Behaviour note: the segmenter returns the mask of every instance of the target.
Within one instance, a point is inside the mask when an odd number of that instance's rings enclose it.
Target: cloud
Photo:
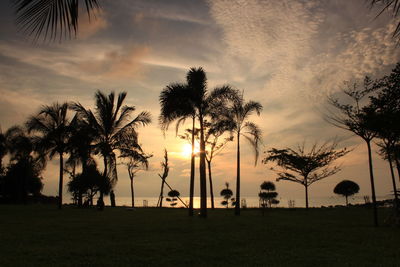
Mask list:
[[[98,32],[107,28],[109,23],[106,19],[106,14],[104,10],[102,9],[94,9],[94,10],[90,17],[87,14],[85,10],[80,10],[81,17],[80,15],[79,20],[79,27],[77,37],[78,35],[78,39],[86,39],[94,35]]]
[[[150,49],[146,46],[138,46],[134,45],[127,48],[122,48],[104,52],[100,54],[94,55],[93,54],[94,58],[82,61],[77,64],[80,70],[85,72],[90,75],[101,76],[105,76],[111,78],[137,78],[141,77],[144,73],[144,69],[141,62],[149,53]]]

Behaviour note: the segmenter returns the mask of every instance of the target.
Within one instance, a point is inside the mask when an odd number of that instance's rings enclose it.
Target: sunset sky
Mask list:
[[[312,185],[310,189],[310,204],[313,205],[313,197],[333,197],[333,188],[341,179],[355,180],[360,186],[360,196],[370,194],[366,147],[362,140],[325,122],[324,115],[327,111],[327,96],[339,92],[346,80],[362,79],[366,75],[378,78],[390,71],[399,60],[400,52],[391,36],[396,24],[386,13],[375,20],[378,9],[369,9],[365,0],[256,1],[234,0],[197,1],[191,0],[144,0],[140,1],[106,0],[101,2],[103,7],[91,23],[82,12],[77,39],[33,44],[31,40],[17,31],[12,7],[9,1],[0,1],[0,124],[3,131],[16,124],[22,124],[44,104],[67,101],[78,101],[87,107],[93,107],[95,92],[100,89],[104,92],[128,92],[127,104],[136,106],[137,111],[151,111],[153,124],[139,130],[141,143],[145,151],[153,154],[149,172],[139,172],[135,182],[137,196],[158,197],[160,182],[157,173],[161,173],[160,163],[164,147],[169,151],[171,168],[168,180],[184,196],[188,196],[190,163],[188,155],[184,153],[185,142],[176,137],[173,126],[164,137],[158,124],[160,91],[171,82],[185,82],[185,75],[190,67],[203,67],[207,73],[209,89],[218,85],[229,84],[243,91],[246,99],[258,101],[265,107],[261,115],[250,118],[263,129],[263,151],[272,148],[294,147],[299,143],[311,144],[339,138],[341,147],[346,146],[355,150],[337,162],[342,164],[342,171],[331,177]],[[244,197],[257,196],[260,184],[265,180],[275,181],[276,175],[264,164],[254,165],[254,157],[249,145],[244,139],[242,145],[242,193]],[[213,162],[214,191],[218,196],[226,181],[235,189],[235,145],[232,141]],[[374,154],[377,196],[387,196],[391,190],[388,164]],[[57,194],[58,172],[58,161],[49,163],[43,175],[44,188],[43,193],[53,195]],[[282,199],[304,199],[303,186],[282,181],[275,184]],[[129,180],[124,165],[118,166],[119,180],[115,190],[117,196],[130,197]],[[198,174],[196,180],[196,195],[198,195]]]

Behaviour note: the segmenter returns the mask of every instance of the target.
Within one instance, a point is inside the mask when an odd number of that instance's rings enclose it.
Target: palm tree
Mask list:
[[[17,16],[16,23],[24,33],[33,36],[37,40],[44,33],[43,39],[44,41],[48,39],[54,40],[59,36],[60,40],[68,36],[70,39],[73,32],[75,36],[78,30],[78,21],[80,9],[85,9],[89,18],[99,7],[99,0],[48,0],[12,0]]]
[[[165,130],[171,122],[178,120],[177,127],[186,119],[192,117],[192,129],[194,134],[195,119],[198,119],[200,127],[200,160],[199,164],[200,174],[200,217],[207,217],[207,208],[206,173],[204,121],[212,106],[220,106],[232,90],[228,85],[213,89],[210,93],[207,93],[207,79],[205,71],[201,68],[191,68],[186,76],[187,84],[173,84],[164,89],[161,93],[160,98],[161,109],[160,122]],[[192,136],[192,163],[194,160],[194,136]],[[193,177],[191,174],[191,186],[194,178],[194,164],[192,164],[191,172],[193,172]],[[189,214],[192,215],[190,212],[194,208],[189,208]],[[190,194],[193,196],[191,187]]]
[[[95,134],[93,144],[95,153],[102,155],[104,166],[103,176],[111,180],[112,184],[116,183],[118,179],[117,175],[115,150],[119,150],[125,146],[127,140],[132,140],[132,135],[138,136],[136,130],[139,125],[146,126],[151,122],[150,113],[144,111],[140,113],[133,119],[129,118],[136,108],[132,106],[123,105],[127,92],[120,92],[115,102],[115,93],[111,92],[108,96],[99,91],[95,95],[95,109],[94,113],[89,109],[84,108],[80,103],[75,103],[71,106],[77,113],[81,120],[85,121],[92,129]],[[100,190],[100,199],[103,199],[103,192]]]
[[[48,155],[51,160],[57,153],[59,156],[59,198],[58,206],[60,210],[62,208],[63,184],[63,174],[64,170],[63,155],[66,151],[68,141],[70,137],[70,122],[67,116],[69,106],[66,102],[62,104],[56,103],[50,106],[43,106],[39,113],[35,116],[30,117],[27,122],[26,125],[29,132],[36,132],[39,134],[38,138],[37,149]]]
[[[230,125],[230,130],[236,135],[237,147],[237,168],[236,191],[236,196],[235,215],[240,215],[240,145],[240,137],[242,136],[247,139],[254,149],[255,155],[255,164],[257,163],[259,152],[259,147],[261,140],[262,133],[259,127],[254,123],[247,119],[255,112],[259,116],[262,110],[262,106],[259,102],[253,101],[244,102],[243,92],[236,91],[231,97],[231,105],[225,108],[220,111],[226,123]]]
[[[195,156],[194,152],[195,136],[194,137],[195,127],[196,113],[193,100],[191,95],[191,91],[188,84],[173,83],[164,88],[160,94],[159,100],[161,106],[161,110],[159,119],[162,130],[166,131],[172,122],[177,121],[176,126],[176,132],[178,132],[179,127],[186,119],[190,118],[192,121],[192,131],[191,142],[192,146],[191,161],[190,182],[189,189],[189,216],[193,216],[193,202],[194,190],[195,168]]]

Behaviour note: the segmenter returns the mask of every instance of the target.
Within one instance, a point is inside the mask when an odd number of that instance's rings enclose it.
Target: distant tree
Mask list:
[[[164,196],[163,197],[164,186],[166,182],[166,180],[168,176],[169,170],[168,157],[168,153],[166,149],[164,149],[164,161],[160,163],[163,170],[163,173],[158,175],[161,179],[162,180],[161,185],[159,198],[157,203],[157,207],[162,207],[162,204]]]
[[[228,208],[229,206],[229,202],[231,201],[233,205],[234,199],[233,197],[232,199],[233,193],[231,189],[229,189],[229,183],[227,182],[225,183],[226,187],[225,189],[221,190],[220,195],[225,199],[220,203]]]
[[[168,195],[169,197],[165,199],[169,202],[170,202],[170,206],[174,207],[175,206],[177,205],[177,201],[180,195],[179,191],[175,190],[172,190],[168,192]]]
[[[344,196],[346,200],[346,206],[348,206],[348,197],[353,195],[359,192],[359,188],[360,189],[358,184],[352,181],[348,180],[343,180],[336,185],[334,189],[334,193],[337,194]]]
[[[128,173],[130,179],[131,197],[132,203],[132,208],[134,208],[134,188],[133,184],[134,178],[139,170],[147,170],[149,164],[148,159],[153,156],[145,154],[141,148],[137,143],[137,140],[132,140],[137,138],[135,134],[131,134],[131,137],[125,137],[126,144],[120,148],[121,152],[120,157],[128,160],[124,163],[127,167]],[[133,144],[137,144],[136,146],[131,145]]]
[[[102,157],[104,167],[103,176],[109,179],[113,185],[118,181],[117,168],[115,151],[126,145],[126,138],[131,136],[132,134],[137,136],[137,129],[140,125],[144,126],[148,125],[151,121],[150,113],[144,111],[138,114],[135,118],[131,118],[132,113],[136,110],[134,106],[124,105],[127,93],[123,92],[119,93],[117,100],[113,91],[108,96],[98,90],[95,95],[95,111],[93,112],[79,103],[74,103],[71,108],[76,111],[79,118],[89,125],[96,134],[93,141],[94,151]],[[103,192],[100,191],[100,199],[103,199]],[[137,145],[133,143],[132,146]]]
[[[71,177],[71,178],[67,185],[68,191],[72,194],[75,199],[78,198],[79,194],[83,194],[86,197],[89,204],[93,206],[93,198],[98,192],[102,192],[106,195],[111,191],[112,185],[109,179],[101,174],[97,168],[95,162],[88,164],[81,174],[79,173]]]
[[[277,191],[276,193],[276,188],[274,183],[269,181],[264,181],[260,186],[261,192],[260,190],[259,196],[262,208],[263,207],[264,208],[268,206],[271,208],[273,203],[273,201],[278,195]]]
[[[262,110],[262,106],[259,102],[253,101],[245,102],[243,92],[239,92],[238,90],[231,90],[230,99],[231,103],[227,106],[222,106],[219,110],[217,109],[222,121],[227,124],[231,132],[235,134],[237,145],[237,163],[236,188],[235,215],[240,215],[240,184],[241,180],[240,163],[240,138],[243,137],[249,141],[255,152],[255,164],[257,163],[259,152],[259,146],[261,142],[262,134],[261,129],[253,122],[249,121],[249,117],[254,113],[259,116]]]
[[[338,166],[331,166],[335,160],[345,155],[349,152],[346,148],[338,150],[336,150],[337,144],[335,141],[331,144],[325,143],[319,146],[316,142],[307,153],[304,143],[295,150],[290,148],[280,149],[273,148],[267,152],[267,156],[264,158],[263,163],[271,162],[275,162],[280,169],[279,171],[272,168],[278,175],[277,181],[284,180],[298,183],[304,186],[305,192],[306,208],[308,209],[309,206],[308,201],[308,187],[312,184],[323,179],[335,174],[341,170]]]
[[[54,41],[58,36],[60,39],[68,37],[70,38],[72,33],[76,35],[78,28],[78,20],[81,9],[85,9],[89,18],[94,17],[92,13],[99,8],[99,0],[45,0],[12,0],[17,16],[16,22],[22,31],[28,35],[33,36],[37,40],[41,35],[44,41],[49,39]]]
[[[70,121],[67,114],[69,106],[69,103],[56,103],[50,106],[43,106],[36,116],[31,116],[26,123],[27,128],[29,132],[34,132],[38,133],[37,139],[38,141],[36,147],[39,149],[51,159],[58,153],[59,158],[59,196],[58,208],[62,209],[63,185],[64,161],[63,157],[67,150],[67,144],[71,134]]]
[[[329,104],[336,109],[336,111],[332,111],[326,118],[328,122],[337,127],[351,132],[363,139],[367,145],[368,153],[368,159],[373,209],[373,215],[374,225],[378,227],[378,219],[375,186],[372,157],[371,142],[379,134],[375,131],[377,120],[377,115],[376,108],[370,105],[362,105],[362,102],[368,94],[372,92],[374,88],[371,78],[365,77],[363,86],[361,89],[357,83],[352,84],[346,83],[347,88],[343,89],[343,93],[353,102],[351,104],[347,104],[340,101],[336,98],[330,97],[328,99]]]

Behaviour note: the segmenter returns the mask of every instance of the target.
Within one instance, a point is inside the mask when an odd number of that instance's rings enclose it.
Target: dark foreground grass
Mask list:
[[[244,210],[241,217],[235,217],[232,210],[222,210],[210,211],[208,220],[195,217],[189,218],[185,209],[137,209],[131,212],[124,208],[107,208],[102,212],[92,209],[79,209],[65,206],[61,211],[52,206],[2,206],[0,208],[0,266],[128,266],[177,266],[316,266],[400,266],[400,228],[386,226],[377,228],[371,227],[372,217],[371,211],[363,208],[339,209],[285,210],[280,209],[269,211],[263,217],[259,210]],[[381,219],[387,216],[388,210],[380,210]]]

